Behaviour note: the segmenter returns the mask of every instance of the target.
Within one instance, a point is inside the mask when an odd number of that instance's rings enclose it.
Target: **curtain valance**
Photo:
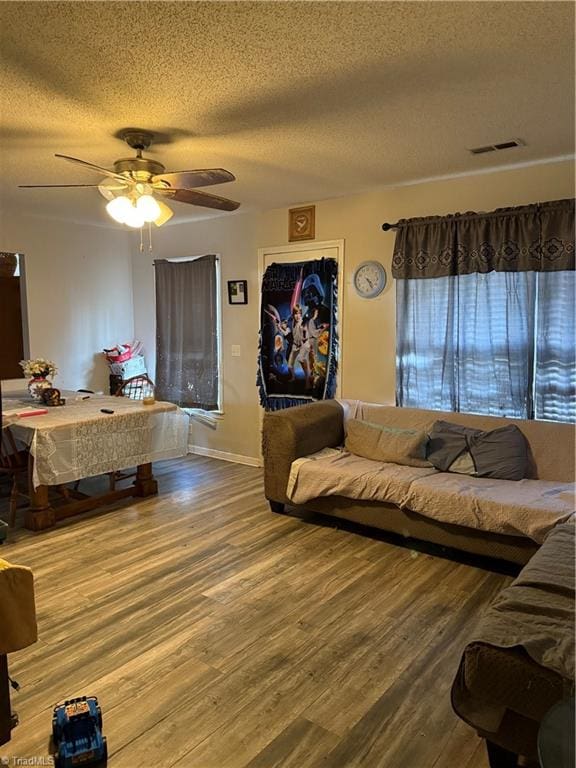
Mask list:
[[[405,219],[398,221],[392,268],[393,277],[402,279],[440,277],[496,271],[554,271],[575,269],[574,243],[575,237],[575,202],[573,198],[518,207],[501,208],[489,213],[470,212],[445,216]]]

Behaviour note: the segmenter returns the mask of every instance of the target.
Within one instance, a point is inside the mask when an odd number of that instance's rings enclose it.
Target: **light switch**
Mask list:
[[[231,355],[235,357],[240,357],[241,353],[241,350],[240,345],[231,345]]]

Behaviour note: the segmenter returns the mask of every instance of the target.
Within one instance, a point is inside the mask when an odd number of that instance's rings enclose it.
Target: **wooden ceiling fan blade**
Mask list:
[[[103,175],[120,180],[127,181],[126,177],[116,173],[110,170],[96,165],[83,160],[61,154],[56,153],[55,157],[61,158],[73,163],[81,165],[97,172]]]
[[[153,191],[176,201],[204,207],[228,211],[235,211],[240,205],[240,203],[232,200],[207,193],[189,189],[174,189],[170,188],[162,189],[157,188]]]
[[[86,187],[91,188],[98,187],[98,184],[53,184],[49,185],[18,185],[19,188],[79,188]]]
[[[171,172],[159,174],[152,178],[152,183],[159,182],[169,183],[172,188],[183,188],[185,189],[206,186],[234,181],[235,177],[232,173],[224,169],[219,168],[217,169],[203,169]]]

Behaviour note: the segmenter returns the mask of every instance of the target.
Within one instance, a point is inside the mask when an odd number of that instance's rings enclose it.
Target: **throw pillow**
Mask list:
[[[347,434],[345,444],[346,449],[351,453],[373,460],[417,467],[431,467],[430,462],[426,460],[428,437],[424,431],[408,429],[399,429],[354,419],[350,419],[347,423]]]
[[[513,480],[520,480],[529,475],[530,464],[528,443],[520,429],[514,425],[508,425],[488,432],[481,432],[477,435],[472,436],[469,441],[470,451],[476,467],[478,477],[486,477]]]
[[[480,431],[457,424],[440,420],[435,422],[430,433],[427,458],[435,468],[445,472],[452,471],[451,467],[457,460],[468,452],[468,445],[467,438],[479,433]],[[475,474],[475,465],[470,466],[469,458],[467,462],[468,474]],[[463,468],[459,468],[455,471],[463,472]]]
[[[447,471],[453,473],[464,474],[473,476],[476,475],[476,468],[469,450],[465,450],[462,454],[455,459],[449,466]]]
[[[529,475],[529,450],[527,441],[522,432],[514,425],[508,425],[489,431],[483,431],[444,421],[437,421],[433,426],[430,436],[429,448],[427,457],[434,467],[443,471],[465,473],[480,477],[488,477],[498,479],[519,480]]]

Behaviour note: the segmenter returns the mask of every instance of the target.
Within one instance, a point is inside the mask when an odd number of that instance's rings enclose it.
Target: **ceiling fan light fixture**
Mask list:
[[[106,178],[98,185],[98,191],[106,200],[111,201],[116,197],[125,194],[128,189],[128,183],[124,183],[116,179]]]
[[[158,205],[160,212],[157,218],[154,219],[154,223],[157,227],[161,226],[171,219],[174,214],[170,207],[162,201],[156,201]]]
[[[55,154],[56,157],[96,172],[102,177],[99,184],[19,185],[31,188],[53,187],[57,188],[80,187],[97,187],[100,194],[107,200],[106,211],[115,222],[135,228],[142,228],[144,224],[153,222],[157,227],[161,226],[172,218],[174,212],[160,198],[165,196],[177,202],[222,211],[235,211],[241,203],[198,190],[194,188],[234,181],[235,175],[223,168],[202,169],[166,172],[164,165],[158,161],[143,157],[142,153],[154,140],[155,134],[144,129],[129,128],[116,133],[117,137],[126,141],[131,148],[136,150],[136,157],[125,158],[115,161],[112,169],[63,154]]]
[[[154,222],[161,214],[160,206],[153,196],[149,194],[143,194],[136,200],[136,208],[143,218],[144,222]]]
[[[131,205],[130,209],[128,212],[124,223],[128,226],[135,229],[142,228],[145,222],[144,218],[142,214],[135,205]]]
[[[122,224],[127,223],[127,220],[130,215],[133,208],[132,204],[129,198],[125,196],[116,197],[106,204],[106,211],[115,221]]]

